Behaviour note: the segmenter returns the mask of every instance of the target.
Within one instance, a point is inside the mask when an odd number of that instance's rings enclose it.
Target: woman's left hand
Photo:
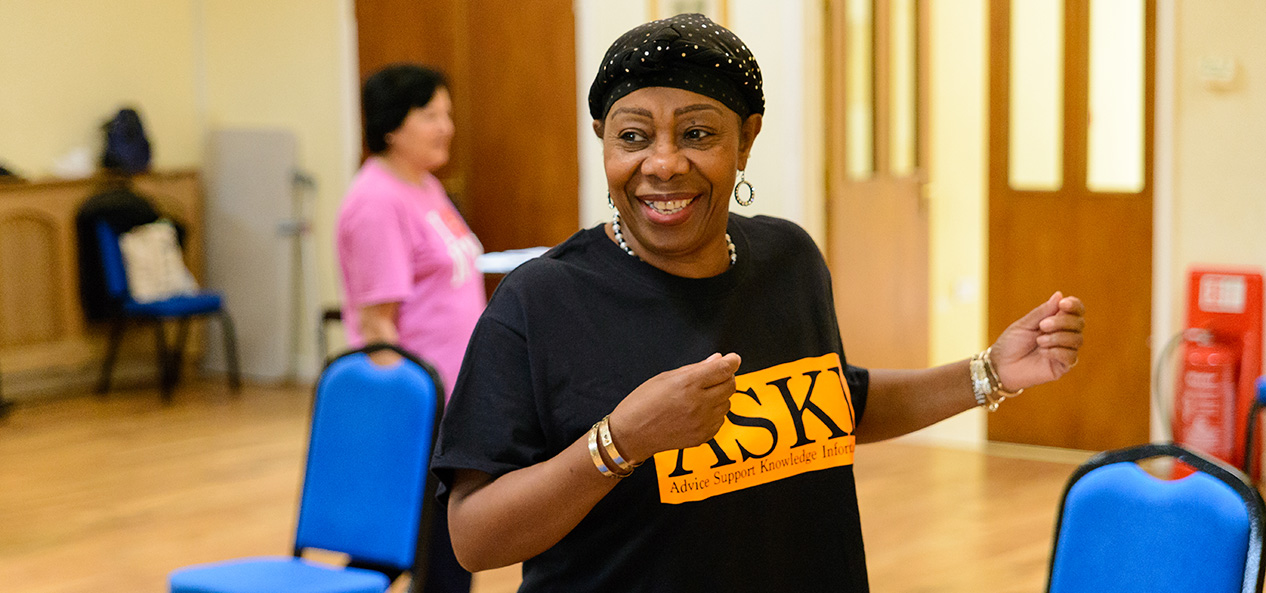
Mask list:
[[[1081,300],[1074,296],[1064,297],[1057,291],[1049,299],[1009,326],[993,345],[991,353],[993,365],[1005,390],[1015,391],[1059,379],[1078,363],[1078,353],[1083,341],[1084,317],[1085,309]]]

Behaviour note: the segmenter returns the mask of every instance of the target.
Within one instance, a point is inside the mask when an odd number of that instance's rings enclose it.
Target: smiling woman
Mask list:
[[[737,171],[745,170],[765,109],[761,72],[753,55],[736,35],[701,15],[682,15],[655,23],[673,23],[668,27],[638,27],[618,39],[607,52],[589,94],[590,115],[594,118],[594,129],[603,142],[608,189],[614,210],[610,234],[628,251],[656,267],[680,276],[698,278],[716,275],[738,258],[726,230],[729,198]],[[616,237],[626,226],[630,232],[627,236]]]
[[[714,276],[731,264],[732,243],[726,236],[728,201],[737,171],[744,169],[762,120],[758,113],[743,119],[716,99],[685,90],[667,87],[651,87],[636,90],[616,101],[605,120],[595,120],[594,129],[603,142],[605,169],[616,216],[623,224],[611,224],[611,236],[625,229],[626,250],[656,267],[680,276],[698,278]]]
[[[1057,293],[1005,332],[991,350],[949,365],[920,371],[870,371],[847,364],[835,314],[830,277],[820,251],[806,232],[787,220],[730,213],[728,200],[751,201],[751,186],[735,187],[763,123],[764,101],[760,68],[742,40],[700,14],[646,23],[620,36],[606,53],[588,96],[594,131],[600,136],[613,221],[583,231],[506,276],[476,326],[443,423],[432,467],[444,484],[455,553],[467,569],[482,570],[523,562],[523,591],[868,591],[868,582],[853,467],[856,443],[899,436],[978,405],[993,404],[1016,390],[1055,379],[1072,367],[1081,341],[1082,305]]]

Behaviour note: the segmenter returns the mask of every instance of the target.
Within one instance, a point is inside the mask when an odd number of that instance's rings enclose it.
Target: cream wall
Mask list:
[[[317,296],[306,304],[309,310],[302,318],[314,321],[299,328],[300,376],[316,376],[315,325],[320,303],[338,303],[337,261],[333,247],[333,228],[341,198],[357,166],[361,154],[354,12],[352,0],[270,0],[266,3],[249,0],[193,0],[202,42],[197,67],[201,71],[204,130],[241,127],[279,128],[291,131],[297,139],[297,166],[316,182],[312,214]]]
[[[1174,293],[1181,296],[1187,265],[1201,261],[1266,267],[1266,38],[1260,34],[1266,27],[1266,4],[1255,0],[1223,0],[1214,11],[1200,1],[1178,1],[1176,17],[1178,44],[1173,91],[1176,95],[1173,147],[1176,166],[1172,176],[1174,195],[1172,226]],[[1239,71],[1230,88],[1220,89],[1202,78],[1201,61],[1208,58],[1234,60]]]
[[[100,156],[102,141],[100,126],[122,106],[134,106],[141,113],[152,143],[154,164],[160,168],[196,167],[201,155],[194,68],[194,11],[191,3],[166,0],[127,0],[88,2],[80,0],[5,0],[0,11],[0,70],[5,78],[0,85],[0,162],[26,178],[49,177],[57,160],[75,149],[88,150],[94,165]]]
[[[1171,99],[1157,108],[1165,111],[1157,128],[1165,127],[1158,148],[1157,211],[1156,220],[1160,260],[1155,264],[1154,344],[1162,343],[1183,324],[1187,270],[1193,265],[1218,264],[1266,269],[1266,40],[1260,33],[1266,29],[1266,5],[1256,0],[1222,0],[1213,11],[1207,3],[1190,0],[1162,0],[1162,31],[1172,32],[1174,46],[1168,49],[1173,70],[1162,78],[1158,94],[1170,93]],[[1210,79],[1201,62],[1209,60],[1234,62],[1237,74],[1228,85]],[[1172,160],[1172,170],[1162,170],[1160,159]]]
[[[333,218],[359,157],[353,0],[268,0],[126,0],[87,2],[80,0],[5,0],[0,21],[0,71],[6,74],[0,96],[0,162],[29,178],[49,177],[58,158],[77,147],[88,150],[95,164],[101,149],[100,125],[121,105],[137,106],[147,127],[157,169],[201,167],[207,132],[220,127],[284,128],[294,133],[298,142],[297,166],[316,180],[313,236],[316,240],[317,295],[306,318],[316,320],[315,303],[338,301],[332,238]],[[301,374],[315,374],[314,329],[307,323],[301,328]]]
[[[962,359],[986,345],[987,211],[987,61],[987,0],[959,0],[929,3],[930,46],[929,182],[924,191],[930,207],[929,224],[930,280],[929,355],[934,366]],[[985,412],[979,409],[956,416],[911,436],[915,438],[972,445],[984,442]]]

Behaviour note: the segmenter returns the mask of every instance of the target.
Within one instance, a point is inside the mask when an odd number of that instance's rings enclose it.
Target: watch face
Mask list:
[[[969,365],[974,393],[978,402],[983,405],[987,400],[987,396],[993,391],[993,387],[987,373],[982,360],[976,357],[972,357]]]

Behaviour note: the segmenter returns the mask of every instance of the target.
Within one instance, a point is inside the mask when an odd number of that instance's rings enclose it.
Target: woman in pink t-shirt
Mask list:
[[[372,154],[353,181],[341,208],[337,229],[337,246],[343,284],[343,322],[352,347],[377,342],[394,343],[431,363],[438,370],[446,394],[451,394],[471,332],[486,303],[483,278],[474,263],[482,248],[432,173],[447,162],[454,128],[451,116],[451,100],[442,74],[417,65],[403,64],[386,67],[366,80],[362,94],[365,139]],[[436,513],[426,591],[469,591],[471,577],[453,558],[443,511]],[[387,360],[395,354],[379,351]]]

